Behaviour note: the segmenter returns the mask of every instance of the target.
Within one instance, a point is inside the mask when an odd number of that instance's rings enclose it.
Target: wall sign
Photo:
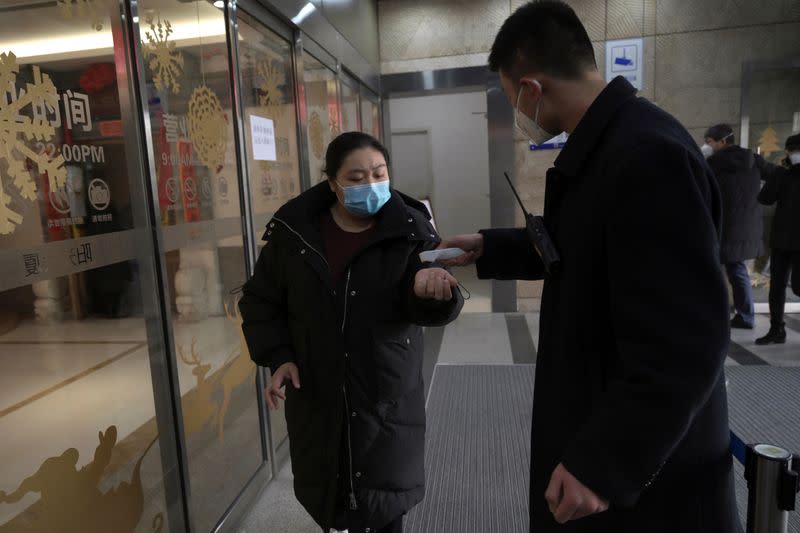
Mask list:
[[[268,161],[277,161],[274,120],[252,115],[250,116],[251,134],[253,149],[253,156],[255,160]]]
[[[549,140],[544,143],[538,145],[531,143],[529,145],[529,151],[535,151],[561,149],[565,145],[569,135],[565,132],[563,132],[555,137]]]
[[[610,81],[618,76],[622,76],[626,79],[635,87],[640,91],[643,87],[643,49],[644,47],[642,38],[635,39],[613,40],[606,42],[606,81]]]

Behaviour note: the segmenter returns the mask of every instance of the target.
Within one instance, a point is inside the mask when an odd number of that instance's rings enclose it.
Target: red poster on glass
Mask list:
[[[160,155],[157,162],[158,197],[162,224],[174,224],[175,218],[174,213],[178,199],[180,196],[179,185],[173,177],[173,170],[171,158],[171,146],[167,139],[167,132],[163,117],[163,113],[159,111],[159,120],[158,151]]]
[[[184,140],[178,140],[178,152],[180,163],[180,174],[184,211],[184,220],[187,222],[193,222],[201,220],[198,193],[198,186],[195,169],[192,163],[192,143]]]

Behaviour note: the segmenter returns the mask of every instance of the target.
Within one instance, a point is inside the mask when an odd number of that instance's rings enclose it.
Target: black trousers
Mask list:
[[[800,252],[773,249],[771,254],[770,281],[769,303],[771,324],[774,326],[784,326],[784,310],[786,298],[786,290],[792,270],[792,265],[794,262],[795,268],[793,283],[793,288],[800,288],[800,256]]]

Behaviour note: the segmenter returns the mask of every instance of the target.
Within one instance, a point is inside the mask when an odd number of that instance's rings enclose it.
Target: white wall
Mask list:
[[[390,99],[390,121],[392,131],[429,130],[431,162],[433,180],[432,201],[438,228],[442,236],[471,232],[490,226],[488,132],[486,114],[486,96],[484,91]],[[404,178],[402,174],[393,176],[397,188],[402,191]],[[399,169],[409,166],[400,164]]]

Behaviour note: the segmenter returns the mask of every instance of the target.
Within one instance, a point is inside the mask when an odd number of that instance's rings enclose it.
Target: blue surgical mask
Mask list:
[[[352,214],[359,217],[367,217],[372,216],[378,213],[388,201],[391,197],[390,183],[388,179],[379,182],[347,187],[343,187],[337,183],[344,193],[344,207]]]

